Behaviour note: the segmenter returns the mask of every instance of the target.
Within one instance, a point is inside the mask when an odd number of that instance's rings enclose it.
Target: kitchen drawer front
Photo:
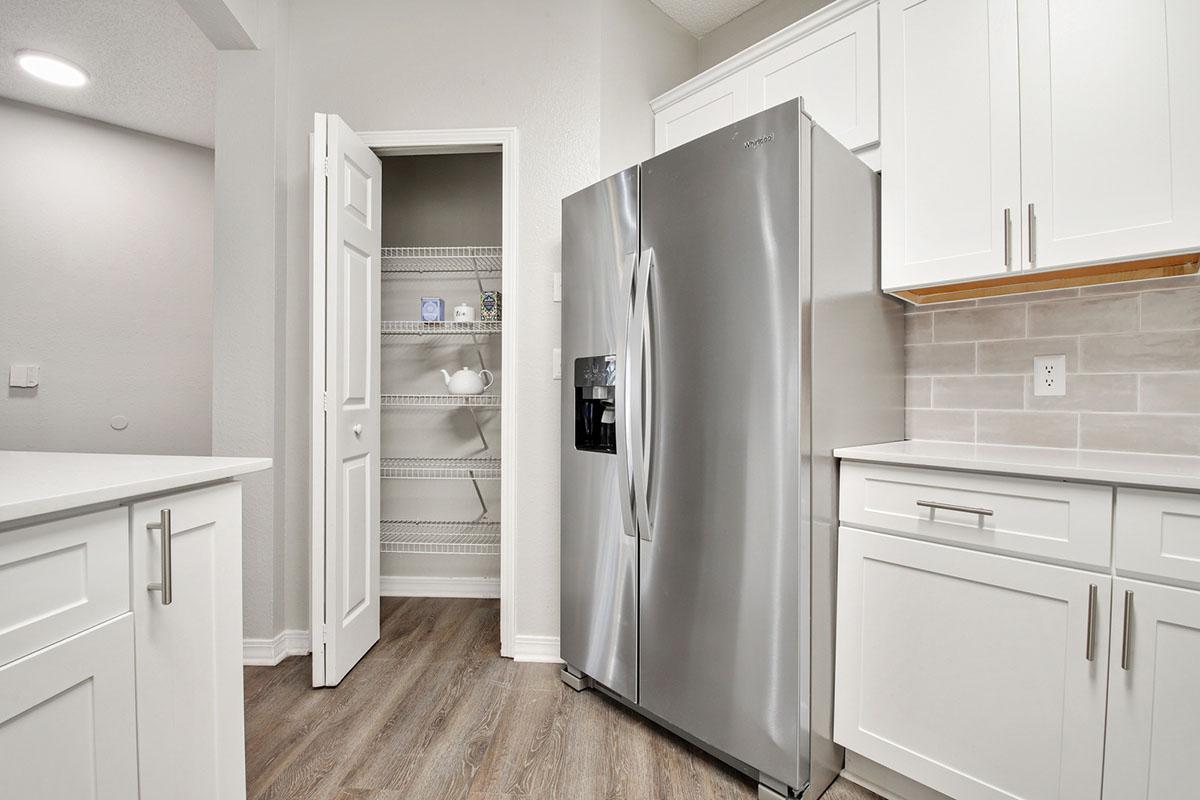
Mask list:
[[[1185,584],[1200,589],[1200,495],[1127,488],[1119,488],[1117,492],[1115,520],[1115,562],[1117,570],[1124,574]]]
[[[1111,564],[1112,487],[845,461],[841,466],[840,514],[842,522],[920,538],[1035,559],[1103,568]],[[975,513],[964,509],[977,509],[991,514]]]
[[[0,533],[0,642],[0,664],[4,664],[73,635],[129,610],[129,526],[127,509],[115,508]]]

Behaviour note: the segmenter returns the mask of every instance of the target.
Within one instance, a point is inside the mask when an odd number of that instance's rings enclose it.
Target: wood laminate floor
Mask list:
[[[519,663],[498,657],[499,607],[495,600],[383,598],[381,640],[336,689],[311,689],[309,657],[289,658],[277,666],[245,668],[247,776],[250,800],[693,800],[704,798],[757,798],[756,785],[728,767],[594,691],[575,693],[558,680],[556,665]],[[877,796],[841,780],[825,796],[826,800],[877,800]]]

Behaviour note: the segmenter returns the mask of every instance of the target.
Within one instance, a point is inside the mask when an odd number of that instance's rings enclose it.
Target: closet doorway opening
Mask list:
[[[380,596],[498,597],[500,601],[500,655],[511,655],[514,587],[517,384],[515,379],[517,299],[516,237],[517,131],[513,128],[355,132],[334,114],[315,114],[312,141],[312,473],[311,602],[313,686],[336,686],[380,637]]]

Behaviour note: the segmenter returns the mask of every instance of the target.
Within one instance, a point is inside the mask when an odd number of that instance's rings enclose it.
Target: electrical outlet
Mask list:
[[[1048,356],[1035,356],[1033,372],[1034,388],[1034,396],[1066,396],[1066,355],[1050,355]]]
[[[555,272],[553,275],[553,283],[552,287],[553,295],[553,302],[562,302],[562,272]]]
[[[553,362],[552,367],[552,379],[557,380],[561,380],[562,376],[562,361],[561,348],[552,348],[552,355]]]

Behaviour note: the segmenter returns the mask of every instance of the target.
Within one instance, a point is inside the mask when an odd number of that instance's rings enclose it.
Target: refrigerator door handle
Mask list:
[[[618,328],[620,337],[616,347],[617,365],[617,379],[620,390],[616,399],[622,408],[617,409],[615,422],[617,427],[619,504],[621,508],[624,535],[636,537],[636,523],[633,509],[632,456],[630,433],[630,399],[632,395],[629,390],[629,354],[630,332],[636,306],[637,265],[638,257],[636,253],[629,253],[622,258],[622,285],[628,295],[628,305],[624,326]]]
[[[635,315],[634,328],[636,340],[631,342],[637,358],[631,364],[631,374],[636,375],[636,381],[630,384],[636,386],[636,391],[630,391],[638,409],[635,415],[636,424],[632,425],[634,445],[630,450],[634,469],[634,497],[640,538],[650,542],[653,537],[653,524],[649,513],[648,494],[648,480],[647,415],[653,404],[653,360],[644,357],[650,341],[649,334],[650,317],[649,302],[649,292],[655,261],[655,254],[652,247],[641,252],[635,300]]]

